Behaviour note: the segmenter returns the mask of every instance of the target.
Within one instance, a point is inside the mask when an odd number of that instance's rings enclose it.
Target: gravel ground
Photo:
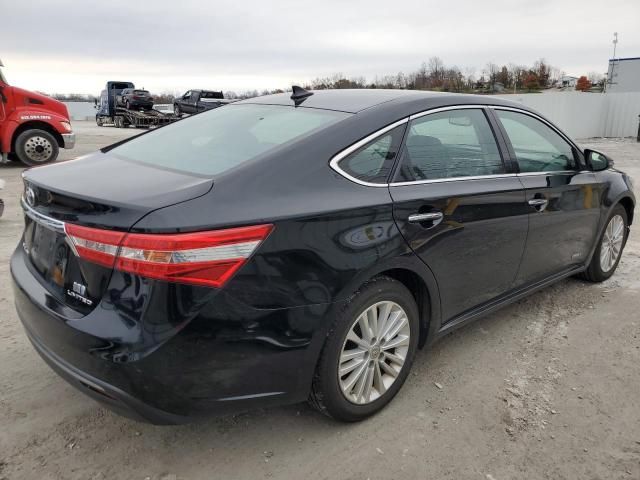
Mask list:
[[[450,335],[429,350],[419,351],[410,377],[392,404],[377,416],[359,424],[338,424],[316,413],[304,404],[219,418],[179,427],[159,427],[135,422],[110,413],[65,383],[45,365],[28,343],[15,313],[9,279],[9,256],[17,243],[23,225],[17,201],[21,192],[20,165],[0,167],[0,177],[9,182],[2,194],[8,206],[0,226],[0,479],[252,479],[256,478],[359,479],[428,478],[471,479],[640,479],[640,236],[632,233],[616,276],[601,285],[568,279]],[[616,165],[640,179],[640,144],[627,140],[588,139],[582,143],[614,156]],[[62,152],[65,160],[138,132],[96,127],[87,122],[74,122],[79,144],[75,150]]]

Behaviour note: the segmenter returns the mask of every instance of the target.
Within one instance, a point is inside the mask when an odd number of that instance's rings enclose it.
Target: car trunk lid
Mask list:
[[[65,229],[66,224],[79,225],[113,231],[126,232],[140,219],[154,210],[202,196],[210,190],[213,183],[211,179],[127,161],[106,153],[96,153],[79,160],[28,170],[24,175],[25,191],[21,202],[25,211],[25,226],[23,245],[29,268],[34,275],[59,301],[84,314],[94,308],[106,289],[113,269],[80,259],[77,255]]]

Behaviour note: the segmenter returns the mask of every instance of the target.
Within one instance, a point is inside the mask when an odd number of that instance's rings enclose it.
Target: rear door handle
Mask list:
[[[538,198],[534,198],[530,200],[529,199],[528,204],[533,207],[540,212],[544,211],[548,203],[548,199]]]
[[[437,225],[442,221],[443,217],[443,213],[439,212],[429,212],[427,213],[421,213],[411,214],[408,218],[408,223],[414,223],[433,222],[433,226]]]

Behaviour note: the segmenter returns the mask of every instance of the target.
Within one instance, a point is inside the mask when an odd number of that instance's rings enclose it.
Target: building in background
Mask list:
[[[575,89],[577,83],[578,77],[571,76],[567,75],[565,75],[561,77],[561,87],[564,88],[568,88]]]
[[[610,59],[607,74],[607,92],[615,93],[626,92],[640,92],[640,57],[633,57],[631,58],[618,58]]]

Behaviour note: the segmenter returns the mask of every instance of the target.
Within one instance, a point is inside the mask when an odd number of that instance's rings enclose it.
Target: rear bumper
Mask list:
[[[57,301],[30,271],[22,248],[18,246],[11,260],[11,264],[16,310],[34,347],[49,365],[68,382],[107,407],[125,416],[160,424],[182,423],[206,415],[231,413],[306,400],[323,336],[295,332],[293,321],[307,326],[308,315],[305,307],[266,311],[251,309],[209,289],[199,291],[175,285],[149,281],[114,272],[102,302],[88,315],[84,316]]]
[[[72,149],[75,147],[76,139],[76,134],[72,132],[64,134],[61,135],[63,140],[63,148],[68,149]]]
[[[56,373],[73,386],[106,407],[124,416],[140,421],[161,425],[183,424],[189,422],[189,417],[177,415],[155,408],[141,401],[118,388],[88,374],[76,368],[48,349],[26,329],[29,339],[37,352],[43,359]]]
[[[136,108],[140,107],[145,108],[152,108],[153,106],[153,102],[133,100],[129,102],[130,107],[132,108]]]

